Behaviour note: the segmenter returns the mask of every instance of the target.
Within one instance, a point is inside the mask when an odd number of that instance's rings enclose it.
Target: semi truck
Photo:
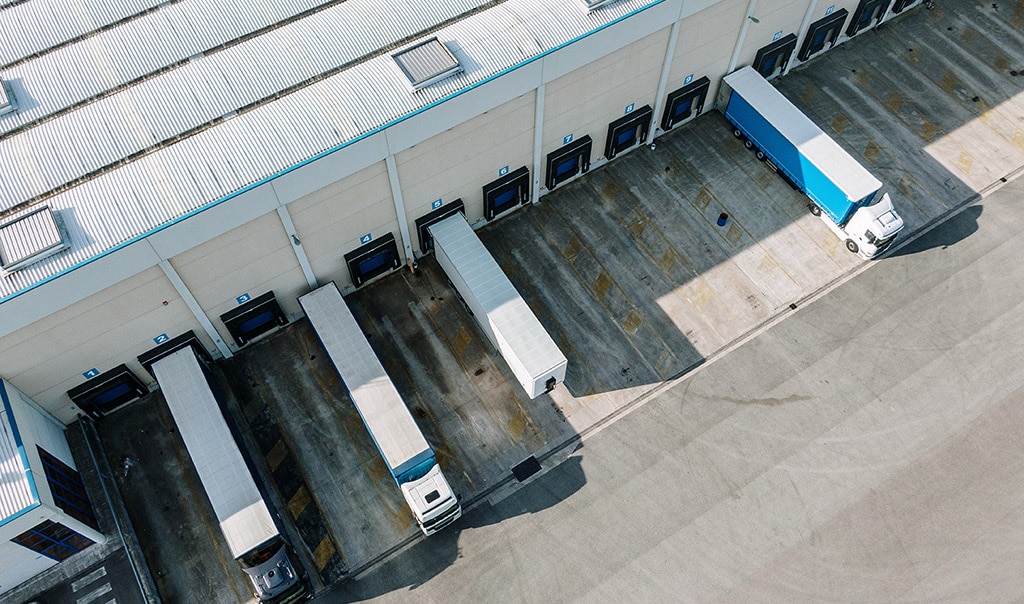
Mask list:
[[[193,349],[189,346],[173,352],[153,362],[151,368],[159,384],[172,416],[211,504],[231,553],[251,582],[255,599],[262,603],[286,604],[308,598],[311,594],[307,577],[290,546],[280,533],[224,419]]]
[[[535,398],[551,390],[566,377],[567,360],[545,329],[467,222],[460,212],[427,227],[438,262],[454,287],[487,337],[507,362],[513,373],[530,398]]]
[[[890,247],[904,224],[887,193],[877,198],[883,184],[805,115],[754,69],[748,66],[725,76],[724,103],[723,113],[733,129],[733,134],[791,185],[809,198],[808,208],[813,215],[818,216],[845,244],[847,249],[865,259],[873,258]]]
[[[333,281],[300,297],[299,302],[319,339],[349,392],[351,400],[423,533],[429,536],[449,525],[461,516],[461,505],[437,463],[435,455],[370,345]]]

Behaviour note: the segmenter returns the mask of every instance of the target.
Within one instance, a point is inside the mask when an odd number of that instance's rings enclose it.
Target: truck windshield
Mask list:
[[[276,539],[264,546],[249,552],[240,558],[239,561],[245,568],[252,568],[272,558],[280,549],[283,545],[283,541]]]
[[[432,455],[418,464],[402,474],[402,482],[410,482],[418,480],[423,477],[432,469],[436,462]]]

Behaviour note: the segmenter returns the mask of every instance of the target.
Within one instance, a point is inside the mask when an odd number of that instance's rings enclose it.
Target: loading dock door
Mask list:
[[[705,76],[690,83],[685,86],[670,93],[667,98],[666,107],[661,123],[662,130],[666,131],[678,124],[697,116],[702,112],[705,100],[711,81]]]
[[[790,34],[758,50],[752,67],[766,79],[771,79],[784,71],[791,55],[796,46],[797,38],[795,34]]]
[[[849,13],[844,9],[840,9],[810,25],[805,39],[798,56],[800,61],[806,61],[813,56],[830,48],[835,44]]]
[[[878,23],[885,14],[891,0],[861,0],[861,1],[854,13],[846,32],[848,36],[852,37],[865,30],[869,29]]]

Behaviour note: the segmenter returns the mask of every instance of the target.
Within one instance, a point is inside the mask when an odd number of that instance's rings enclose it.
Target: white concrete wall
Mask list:
[[[0,338],[0,372],[14,385],[63,422],[74,421],[78,412],[66,395],[68,390],[86,381],[82,374],[93,367],[103,372],[125,362],[144,382],[148,377],[135,360],[137,356],[155,346],[153,338],[163,333],[171,337],[191,329],[201,334],[202,329],[159,267],[152,267],[104,289],[12,333]]]
[[[396,161],[406,211],[413,237],[413,249],[420,250],[418,236],[415,232],[415,220],[431,210],[431,202],[441,198],[445,204],[460,197],[465,202],[467,219],[471,224],[484,218],[482,187],[499,177],[499,170],[507,165],[510,171],[525,165],[532,168],[535,102],[535,94],[531,91],[396,154]]]
[[[233,339],[219,319],[220,315],[239,306],[236,297],[247,293],[253,298],[272,290],[285,313],[291,316],[300,312],[296,297],[309,288],[277,212],[270,212],[171,258],[170,262],[226,342]]]

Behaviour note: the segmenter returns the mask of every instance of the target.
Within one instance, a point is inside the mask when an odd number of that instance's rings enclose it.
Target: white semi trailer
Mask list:
[[[550,391],[565,378],[567,360],[545,329],[467,222],[462,214],[457,213],[427,227],[432,240],[438,262],[492,344],[497,348],[528,395],[533,398]]]
[[[416,424],[403,400],[379,361],[335,284],[331,282],[300,297],[299,302],[348,390],[352,401],[424,534],[432,535],[461,517],[461,506],[436,461],[434,453]]]
[[[186,346],[154,362],[152,368],[183,441],[216,515],[221,529],[233,557],[250,579],[257,601],[270,604],[287,604],[310,596],[309,584],[290,547],[279,532],[226,423],[193,349]]]

